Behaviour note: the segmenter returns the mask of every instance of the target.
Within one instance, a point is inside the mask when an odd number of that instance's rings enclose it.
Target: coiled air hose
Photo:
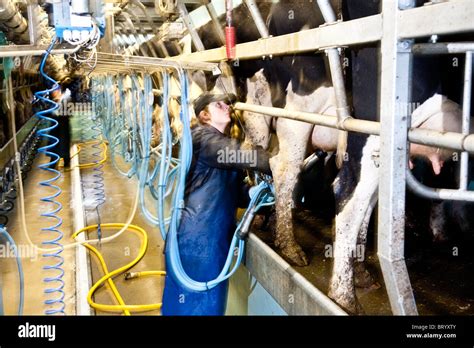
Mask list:
[[[42,213],[41,216],[56,220],[56,223],[48,227],[42,228],[42,231],[55,233],[57,237],[43,242],[42,244],[46,246],[53,246],[58,247],[58,250],[44,253],[43,257],[56,261],[53,265],[47,265],[43,267],[44,270],[52,272],[52,276],[43,278],[43,281],[48,285],[53,283],[57,286],[48,287],[43,291],[47,294],[57,294],[57,297],[51,298],[44,301],[45,305],[51,307],[45,310],[45,314],[49,315],[54,314],[65,314],[64,291],[64,283],[63,279],[64,271],[63,267],[64,259],[61,255],[64,248],[61,242],[64,234],[58,229],[62,224],[62,220],[58,215],[62,208],[61,203],[56,200],[60,195],[62,191],[60,187],[53,184],[61,177],[61,173],[52,167],[59,161],[60,156],[51,150],[59,143],[59,139],[49,134],[49,132],[57,127],[58,122],[50,117],[46,116],[59,108],[59,104],[47,98],[47,95],[59,88],[59,83],[44,73],[44,67],[48,57],[57,39],[54,39],[44,55],[40,65],[40,73],[47,81],[53,84],[52,88],[36,92],[35,97],[52,106],[46,110],[38,111],[35,115],[41,120],[53,124],[37,131],[38,135],[45,140],[52,140],[52,143],[42,146],[37,151],[53,159],[49,162],[41,164],[38,167],[46,172],[53,173],[54,177],[42,181],[38,184],[56,191],[52,194],[39,199],[44,202],[53,204],[56,208],[48,212]]]

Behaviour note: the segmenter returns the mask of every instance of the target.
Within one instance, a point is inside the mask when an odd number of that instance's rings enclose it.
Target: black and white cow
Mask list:
[[[379,145],[379,137],[350,134],[348,142],[348,160],[341,169],[334,183],[334,188],[336,199],[336,222],[335,256],[332,277],[330,283],[329,296],[350,312],[357,313],[360,309],[355,293],[354,270],[355,250],[363,250],[366,243],[368,225],[377,200],[379,170],[377,160]],[[419,127],[444,131],[460,132],[462,111],[459,104],[461,98],[459,86],[462,86],[462,64],[447,75],[447,71],[453,70],[452,57],[414,57],[412,102],[418,106],[412,115],[412,123]],[[378,118],[377,97],[378,83],[377,79],[378,57],[375,47],[365,47],[352,50],[351,55],[352,100],[355,115],[360,118],[371,116]],[[433,173],[438,175],[443,167],[444,162],[453,158],[453,151],[412,144],[410,148],[410,156],[423,158],[429,161]],[[378,9],[378,1],[369,2],[356,0],[346,2],[345,10],[348,17],[353,19],[373,13]],[[366,272],[363,268],[358,271]]]

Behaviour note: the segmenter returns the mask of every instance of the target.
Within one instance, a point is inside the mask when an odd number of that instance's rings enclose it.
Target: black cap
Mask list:
[[[198,116],[201,111],[209,104],[213,102],[217,102],[222,101],[226,102],[227,104],[231,104],[235,102],[237,99],[235,95],[233,94],[213,94],[206,92],[194,100],[193,104],[194,106],[195,115]]]

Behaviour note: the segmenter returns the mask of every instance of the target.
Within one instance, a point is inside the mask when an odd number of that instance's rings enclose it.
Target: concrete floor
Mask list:
[[[137,190],[136,178],[129,179],[119,174],[109,161],[103,167],[106,201],[100,208],[101,223],[126,222]],[[49,178],[50,174],[36,168],[37,165],[46,161],[45,157],[38,155],[24,185],[27,227],[33,243],[40,246],[41,242],[56,236],[51,233],[41,232],[41,228],[47,226],[48,219],[39,216],[49,208],[40,198],[52,192],[43,187],[39,187],[39,181]],[[25,292],[24,315],[42,315],[45,309],[44,301],[52,296],[43,294],[45,286],[43,278],[54,276],[54,271],[45,271],[42,267],[52,262],[35,254],[22,260],[25,277]],[[164,277],[156,276],[143,277],[125,281],[124,276],[117,276],[114,281],[126,304],[139,304],[160,303],[164,284]],[[98,248],[102,254],[110,271],[125,265],[136,257],[141,241],[138,234],[126,231],[121,236],[110,242],[101,244]],[[158,229],[148,224],[139,207],[131,223],[144,228],[148,235],[148,248],[145,256],[131,271],[164,270],[163,242]],[[19,296],[19,288],[17,266],[14,258],[1,259],[0,281],[4,284],[3,289],[4,309],[6,314],[16,314]],[[64,205],[59,215],[64,220],[60,229],[64,234],[62,244],[72,243],[74,214],[82,214],[71,209],[71,173],[61,168],[62,176],[56,183],[63,191],[58,200]],[[75,248],[63,251],[64,260],[64,270],[66,315],[76,314]],[[81,176],[86,224],[96,224],[97,218],[94,184],[94,169],[82,169]],[[9,215],[8,231],[16,242],[19,248],[32,252],[20,227],[18,214],[16,207]],[[95,303],[116,304],[115,298],[111,296],[108,286],[101,286],[95,293]],[[103,273],[97,262],[96,258],[92,255],[90,264],[93,283],[102,277]],[[85,148],[80,155],[80,163],[91,162],[91,149]],[[104,237],[114,233],[118,230],[104,230]],[[142,314],[160,315],[160,309]],[[112,315],[115,313],[96,311],[97,315]],[[96,233],[89,233],[90,238],[96,238]],[[76,131],[74,139],[78,140]],[[19,204],[17,198],[15,205]]]
[[[110,160],[103,166],[106,200],[100,208],[100,218],[102,223],[125,223],[128,217],[136,194],[137,184],[135,177],[131,179],[121,175],[112,165]],[[142,277],[125,281],[124,276],[117,276],[114,281],[126,304],[148,304],[161,302],[162,293],[164,284],[164,277],[156,276]],[[101,244],[98,248],[102,254],[110,271],[118,268],[133,260],[136,256],[141,242],[140,237],[135,233],[126,231],[119,237],[110,242]],[[141,227],[148,233],[148,247],[145,257],[130,271],[164,270],[164,259],[163,250],[164,244],[158,229],[147,222],[139,207],[131,223]],[[94,174],[98,174],[92,169],[81,170],[81,178],[83,185],[84,209],[86,213],[86,223],[89,225],[97,223],[97,216],[95,196],[97,192],[94,188]],[[101,286],[95,293],[95,302],[106,304],[116,304],[116,300],[112,296],[107,286]],[[104,274],[93,256],[91,264],[93,282],[97,281]],[[91,162],[90,151],[84,151],[81,155],[81,163]],[[103,237],[116,233],[118,230],[104,230]],[[144,315],[155,315],[160,314],[160,310],[140,313]],[[97,311],[98,315],[114,313]],[[96,233],[89,233],[90,238],[96,238]],[[148,197],[149,207],[153,206],[150,197]]]
[[[7,229],[14,239],[19,250],[25,250],[22,259],[22,264],[24,272],[25,292],[24,315],[42,315],[45,309],[52,307],[43,305],[45,300],[58,297],[57,293],[45,295],[43,290],[47,287],[58,287],[57,283],[44,284],[43,278],[57,276],[57,270],[44,270],[43,266],[55,264],[56,260],[46,259],[35,253],[35,249],[28,243],[20,224],[18,204],[18,198],[15,202],[15,209],[10,212]],[[58,237],[55,233],[41,231],[41,228],[54,225],[54,220],[39,215],[54,209],[54,205],[39,201],[40,198],[54,192],[54,190],[39,186],[39,182],[52,177],[51,173],[35,168],[39,164],[50,161],[45,156],[37,156],[31,171],[27,173],[27,177],[24,183],[25,199],[25,210],[28,232],[33,243],[39,247],[42,242]],[[16,314],[19,296],[18,272],[15,258],[1,259],[1,276],[4,285],[3,289],[4,309],[6,314]],[[64,299],[66,314],[75,314],[75,292],[74,267],[69,267],[74,264],[74,248],[61,252],[64,259],[64,291],[66,295]],[[63,223],[59,230],[65,233],[61,243],[65,244],[71,241],[69,237],[72,233],[70,202],[70,176],[66,173],[56,183],[64,192],[56,199],[64,206],[58,215],[63,219]]]

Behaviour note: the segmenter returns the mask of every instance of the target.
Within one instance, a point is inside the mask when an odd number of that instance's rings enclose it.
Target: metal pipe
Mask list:
[[[472,76],[473,52],[466,52],[465,63],[464,86],[463,99],[462,130],[462,134],[468,135],[470,131],[470,123],[472,80]],[[469,174],[469,166],[468,168],[469,156],[467,152],[462,152],[460,160],[460,184],[459,188],[462,190],[466,190],[468,186]]]
[[[7,57],[28,56],[39,56],[43,55],[46,51],[48,47],[46,46],[21,45],[20,45],[15,46],[6,46],[0,47],[0,57]],[[71,54],[77,52],[80,48],[80,46],[69,49],[63,48],[53,49],[51,52],[52,55],[59,54]]]
[[[217,34],[219,39],[224,46],[225,44],[225,35],[223,30],[220,24],[217,13],[213,5],[209,0],[205,5],[206,9],[210,16],[216,33]]]
[[[268,29],[263,19],[255,1],[253,0],[244,0],[244,2],[247,6],[251,15],[262,38],[268,38],[269,34]]]
[[[377,253],[392,311],[396,315],[418,315],[417,308],[404,256],[405,242],[406,193],[405,174],[408,161],[408,149],[407,132],[409,124],[408,111],[402,110],[398,107],[399,103],[406,103],[410,102],[412,55],[397,38],[397,34],[400,24],[399,14],[405,12],[398,9],[414,6],[414,0],[395,1],[391,0],[382,0],[383,32],[380,49],[380,95],[379,110],[381,125],[380,150],[379,152],[380,164],[378,179],[378,194]]]
[[[281,117],[297,121],[300,121],[315,124],[332,128],[339,129],[337,116],[333,116],[321,114],[289,110],[281,108],[270,107],[237,102],[233,107],[233,109],[255,113],[263,114],[276,117]],[[367,134],[378,135],[380,134],[380,122],[355,119],[351,118],[346,121],[343,129]]]
[[[197,51],[203,51],[206,49],[205,48],[198,34],[192,21],[186,8],[184,3],[181,1],[179,1],[178,4],[179,13],[183,20],[185,25],[187,28],[195,47]]]
[[[406,182],[408,186],[411,191],[418,195],[426,198],[440,200],[444,200],[465,201],[474,202],[474,192],[470,191],[450,189],[446,189],[432,188],[422,184],[414,177],[410,170],[407,170],[406,175]]]
[[[337,109],[336,110],[338,118],[338,128],[344,130],[345,130],[344,124],[346,120],[350,118],[349,106],[348,105],[344,81],[343,73],[339,50],[336,48],[330,48],[326,50],[328,58],[331,76],[332,81],[335,93]],[[323,16],[323,17],[327,24],[331,24],[336,22],[337,18],[329,0],[317,0],[317,3]],[[339,134],[336,163],[338,167],[341,167],[347,147],[347,139],[348,135],[347,132],[339,132]]]
[[[343,128],[343,124],[344,120],[350,117],[345,88],[342,67],[339,52],[337,48],[331,48],[326,50],[328,57],[332,80],[335,92],[337,107],[338,121],[342,130]],[[336,22],[336,15],[329,0],[316,0],[326,23],[329,24]]]
[[[410,128],[408,134],[408,140],[413,143],[431,146],[447,148],[459,151],[467,151],[474,154],[474,134],[466,136],[465,134],[450,132],[439,132],[434,130],[418,128]],[[272,116],[285,118],[319,125],[337,129],[341,129],[338,125],[337,117],[328,115],[297,111],[238,102],[234,105],[234,109]],[[380,123],[375,121],[369,121],[352,118],[345,120],[344,130],[374,135],[380,135]]]
[[[469,51],[474,51],[474,42],[461,42],[457,43],[441,43],[431,44],[427,43],[419,44],[414,44],[412,47],[412,53],[416,55],[427,55],[450,54],[454,54],[465,53]]]
[[[34,2],[32,2],[28,4],[27,9],[28,23],[30,24],[28,25],[29,41],[30,45],[36,45],[38,40],[37,23],[38,25],[35,15],[35,13],[39,5]]]

